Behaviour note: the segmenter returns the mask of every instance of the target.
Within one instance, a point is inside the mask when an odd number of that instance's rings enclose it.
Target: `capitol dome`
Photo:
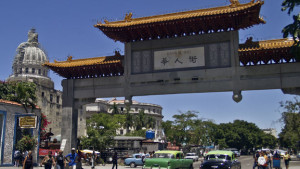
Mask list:
[[[28,38],[27,42],[23,42],[17,47],[16,54],[14,58],[12,69],[12,75],[6,80],[9,81],[20,81],[29,80],[38,81],[43,84],[41,85],[47,85],[45,86],[50,87],[54,84],[48,76],[50,70],[46,67],[42,66],[44,63],[49,61],[49,60],[46,53],[45,52],[41,47],[38,41],[38,33],[36,33],[35,29],[31,29],[28,33]]]

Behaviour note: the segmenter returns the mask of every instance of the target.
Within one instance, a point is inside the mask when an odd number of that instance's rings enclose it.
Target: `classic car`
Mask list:
[[[129,167],[133,168],[137,166],[143,166],[142,158],[142,154],[133,154],[132,157],[128,158],[126,158],[124,163],[126,164],[124,165],[131,166]]]
[[[195,154],[197,153],[187,153],[185,157],[183,158],[187,159],[191,159],[195,162],[196,161],[198,161],[199,157]]]
[[[207,154],[204,160],[200,165],[200,169],[213,169],[211,168],[220,169],[241,169],[241,164],[235,157],[235,156],[234,152],[230,151],[222,150],[214,150],[216,151],[211,151],[208,153]]]
[[[165,151],[157,151],[153,156],[153,158],[146,159],[144,164],[143,169],[154,169],[158,168],[163,169],[163,168],[170,169],[175,169],[184,168],[193,169],[193,160],[191,159],[184,159],[184,156],[182,151],[175,151],[167,150]]]

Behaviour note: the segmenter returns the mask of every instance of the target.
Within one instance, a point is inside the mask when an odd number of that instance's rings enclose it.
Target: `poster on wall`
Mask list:
[[[37,124],[37,116],[22,116],[24,117],[19,117],[19,127],[22,128],[36,128]]]
[[[164,50],[158,51],[154,51],[154,70],[161,70],[170,69],[183,68],[200,67],[205,66],[204,46],[199,46],[197,47],[186,48],[178,49]]]

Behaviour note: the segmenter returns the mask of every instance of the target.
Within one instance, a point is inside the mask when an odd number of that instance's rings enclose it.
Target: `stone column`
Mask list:
[[[77,140],[78,111],[75,106],[76,105],[74,95],[74,79],[66,79],[62,81],[63,90],[62,115],[62,125],[61,132],[62,142],[65,138],[66,142],[64,149],[64,155],[65,155],[71,152],[71,148],[76,148]]]

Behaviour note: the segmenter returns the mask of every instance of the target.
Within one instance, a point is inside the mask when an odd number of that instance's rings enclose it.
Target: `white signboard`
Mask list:
[[[63,151],[65,147],[67,139],[63,139],[61,143],[60,151],[61,149]]]
[[[154,70],[174,69],[179,68],[185,68],[198,67],[205,66],[204,47],[202,46],[203,47],[184,48],[180,49],[168,50],[158,51],[154,51]]]

